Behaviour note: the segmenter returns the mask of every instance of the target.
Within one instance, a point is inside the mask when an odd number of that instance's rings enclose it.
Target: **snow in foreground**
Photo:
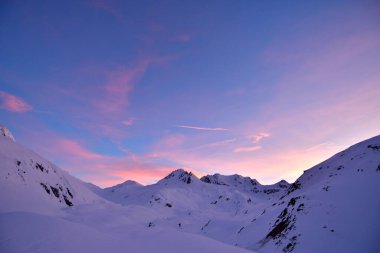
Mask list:
[[[234,252],[238,253],[251,252],[233,246],[227,245],[199,235],[184,233],[180,233],[168,229],[164,230],[155,229],[151,230],[145,230],[134,227],[126,227],[123,229],[117,229],[113,232],[109,230],[105,231],[101,231],[91,226],[65,220],[57,217],[25,212],[13,212],[0,214],[0,222],[1,226],[0,233],[0,252],[38,252],[45,253],[89,252],[93,253],[98,252],[132,252],[136,253],[151,252],[159,252],[174,253],[181,252],[186,253],[203,252],[207,253],[214,252],[227,253]]]

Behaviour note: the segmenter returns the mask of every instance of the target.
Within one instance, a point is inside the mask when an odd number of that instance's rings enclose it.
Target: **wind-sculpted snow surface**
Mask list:
[[[225,176],[218,174],[204,176],[200,179],[190,172],[181,169],[174,171],[155,184],[146,186],[130,181],[105,189],[78,180],[41,157],[15,142],[9,131],[0,137],[0,252],[188,252],[249,252],[254,251],[262,253],[299,252],[317,253],[322,252],[362,252],[375,253],[380,252],[380,244],[376,241],[380,231],[380,219],[378,215],[380,208],[380,151],[380,136],[359,143],[308,170],[292,184],[282,181],[272,185],[261,185],[257,180],[237,175]]]

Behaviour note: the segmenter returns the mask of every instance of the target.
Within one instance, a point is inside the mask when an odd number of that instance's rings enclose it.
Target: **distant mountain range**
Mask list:
[[[15,141],[10,131],[0,126],[0,252],[122,252],[127,249],[131,252],[253,252],[267,253],[286,252],[312,253],[327,252],[362,252],[375,253],[380,252],[380,245],[377,240],[380,230],[380,135],[356,144],[308,170],[292,184],[283,180],[273,185],[261,185],[257,180],[237,175],[226,176],[218,174],[204,176],[200,179],[190,172],[180,169],[174,171],[155,184],[145,186],[130,180],[118,185],[103,189],[75,178]]]

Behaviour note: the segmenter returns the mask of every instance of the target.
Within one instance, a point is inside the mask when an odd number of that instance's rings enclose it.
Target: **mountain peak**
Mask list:
[[[226,175],[222,175],[217,173],[218,174],[211,175],[207,175],[201,178],[201,182],[202,181],[206,183],[221,185],[231,186],[235,186],[241,184],[247,184],[255,186],[260,184],[256,179],[252,179],[249,177],[244,177],[240,175],[236,174],[227,176]]]
[[[142,185],[137,182],[132,180],[131,180],[127,180],[123,183],[121,184],[126,185]]]
[[[167,176],[158,182],[176,181],[179,181],[188,184],[192,183],[195,180],[200,180],[191,172],[185,171],[185,170],[181,168],[176,170],[175,170],[172,172]]]
[[[15,142],[15,140],[12,134],[9,130],[9,129],[4,126],[1,126],[0,124],[0,136],[3,136]]]

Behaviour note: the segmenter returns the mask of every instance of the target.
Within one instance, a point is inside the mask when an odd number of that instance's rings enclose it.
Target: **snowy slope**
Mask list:
[[[229,176],[214,175],[204,177],[200,180],[193,174],[182,169],[177,169],[155,184],[143,187],[134,185],[128,189],[121,191],[116,190],[124,185],[109,188],[101,195],[109,200],[119,203],[128,208],[128,214],[132,216],[136,206],[151,210],[148,214],[134,219],[149,227],[168,228],[204,235],[233,245],[237,243],[237,238],[241,232],[242,226],[254,215],[259,215],[266,206],[286,193],[289,184],[284,181],[268,186],[263,186],[255,180],[237,175]]]
[[[236,174],[234,175],[228,176],[217,174],[213,175],[208,175],[201,178],[200,180],[206,183],[208,183],[233,187],[243,192],[254,193],[274,194],[275,193],[282,194],[284,190],[291,185],[284,180],[272,185],[262,185],[256,180],[249,177],[244,177]]]
[[[53,164],[31,151],[15,142],[10,132],[0,128],[0,138],[0,252],[57,252],[142,252],[206,252],[230,252],[243,253],[248,251],[213,240],[199,235],[184,233],[180,233],[175,229],[162,229],[150,227],[140,221],[150,216],[157,217],[157,212],[145,207],[124,207],[109,202],[93,192],[103,193],[102,189],[74,178]],[[138,185],[128,182],[115,188],[116,192],[125,190]]]
[[[380,245],[376,240],[380,230],[380,197],[380,136],[359,143],[308,170],[292,184],[282,181],[272,185],[262,185],[254,179],[237,175],[225,176],[218,174],[208,175],[200,179],[190,172],[181,169],[174,171],[155,184],[146,186],[130,181],[105,189],[78,180],[51,163],[16,142],[8,129],[0,128],[0,252],[121,252],[126,249],[130,252],[248,252],[244,248],[262,253],[277,252],[346,252],[362,252],[375,253],[380,252]]]
[[[373,253],[380,252],[380,245],[376,239],[380,232],[380,220],[379,216],[380,204],[380,153],[380,135],[355,145],[306,171],[288,190],[286,194],[266,209],[266,213],[259,217],[254,221],[246,224],[244,234],[251,237],[254,243],[249,243],[244,237],[239,241],[248,248],[254,249],[260,252],[363,252]],[[267,227],[264,234],[262,228]]]
[[[0,211],[29,211],[45,213],[53,213],[63,208],[68,208],[78,204],[104,202],[104,201],[91,191],[84,187],[83,183],[28,149],[15,142],[9,130],[7,135],[0,135],[0,197],[2,204],[0,207]],[[0,127],[0,132],[4,132],[4,128]]]
[[[203,253],[215,252],[226,253],[247,253],[252,252],[218,242],[198,235],[183,233],[171,230],[144,230],[137,228],[128,227],[116,232],[103,231],[93,227],[78,223],[71,222],[60,218],[32,213],[23,213],[16,212],[10,213],[0,214],[0,224],[2,225],[0,231],[0,252],[14,252],[65,253],[69,252],[74,253],[81,253],[85,252],[98,253],[109,252],[113,253],[124,252],[142,253],[149,252],[156,252],[175,253],[179,252],[188,253],[198,252]]]
[[[118,198],[123,198],[128,195],[129,192],[133,190],[144,186],[136,182],[131,180],[127,180],[127,181],[117,185],[103,189],[97,188],[99,189],[93,188],[97,186],[90,186],[92,190],[100,196],[117,203],[121,203],[119,202],[123,201]]]
[[[123,192],[114,192],[111,200],[130,208],[129,213],[133,213],[132,209],[138,207],[151,208],[152,212],[140,221],[153,227],[170,228],[204,235],[227,243],[262,252],[380,252],[375,236],[380,233],[380,219],[377,214],[380,209],[380,199],[376,197],[380,192],[380,135],[361,143],[357,144],[308,170],[294,183],[290,185],[284,181],[268,186],[261,185],[255,180],[237,175],[225,176],[217,174],[205,176],[199,180],[191,173],[181,170],[174,171],[156,184],[143,187],[132,188]]]

